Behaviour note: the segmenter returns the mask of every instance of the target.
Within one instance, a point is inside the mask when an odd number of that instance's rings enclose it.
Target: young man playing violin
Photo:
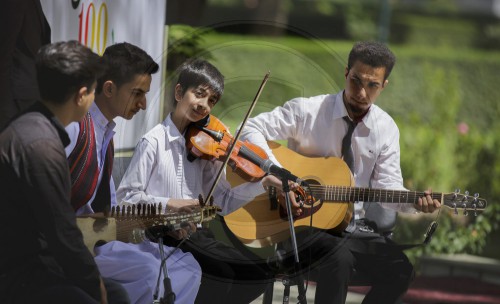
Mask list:
[[[136,148],[130,164],[117,191],[117,200],[129,203],[160,203],[171,211],[188,211],[196,209],[199,205],[198,198],[200,194],[204,197],[208,194],[223,163],[199,158],[193,161],[186,146],[185,134],[190,125],[207,117],[222,95],[224,88],[224,77],[213,65],[203,60],[192,60],[184,63],[178,70],[179,75],[174,94],[176,105],[175,110],[167,115],[166,119],[143,136]],[[234,248],[215,240],[211,232],[205,229],[200,229],[190,235],[189,239],[179,245],[182,250],[192,253],[201,266],[203,276],[196,303],[249,303],[264,291],[266,284],[266,271],[251,260],[255,257],[246,256]],[[216,205],[220,206],[222,216],[239,208],[259,195],[265,192],[265,187],[280,185],[275,178],[268,176],[257,182],[243,184],[232,189],[223,174],[213,193]]]
[[[271,159],[277,162],[267,144],[267,140],[288,140],[288,146],[297,152],[310,157],[342,157],[349,166],[358,187],[367,187],[404,190],[400,164],[399,130],[391,117],[374,104],[378,96],[388,84],[388,77],[395,63],[395,56],[385,45],[375,42],[362,42],[354,45],[349,55],[348,64],[345,70],[345,89],[335,95],[329,94],[308,98],[298,98],[291,100],[270,112],[261,114],[249,120],[241,137],[266,149]],[[413,267],[403,252],[387,239],[379,234],[360,231],[359,227],[364,227],[363,222],[358,222],[339,235],[335,235],[319,230],[310,235],[308,231],[298,234],[300,260],[306,262],[312,259],[318,262],[313,265],[312,279],[317,282],[315,303],[345,303],[348,284],[355,268],[369,274],[374,284],[364,299],[363,303],[396,303],[406,291],[413,277]],[[432,212],[440,207],[440,202],[431,198],[427,191],[425,197],[419,198],[417,204],[407,203],[383,205],[404,212]],[[355,219],[362,219],[366,208],[370,207],[359,202],[355,204]],[[301,206],[295,202],[295,196],[290,194],[295,214],[301,213]],[[349,125],[353,126],[349,132]]]

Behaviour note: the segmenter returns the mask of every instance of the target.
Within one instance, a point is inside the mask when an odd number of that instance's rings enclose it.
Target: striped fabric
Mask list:
[[[71,193],[71,203],[75,211],[87,204],[92,197],[96,189],[99,175],[99,171],[94,126],[90,113],[86,113],[88,114],[80,121],[79,126],[80,129],[76,144],[68,159],[70,169],[72,186]],[[107,147],[105,164],[106,172],[104,172],[99,188],[109,187],[109,180],[111,173],[113,162],[114,151],[113,140]],[[109,188],[106,196],[108,205],[110,201]],[[102,199],[101,195],[98,196]]]

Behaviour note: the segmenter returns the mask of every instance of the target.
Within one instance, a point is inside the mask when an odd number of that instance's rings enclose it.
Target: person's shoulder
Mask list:
[[[288,101],[285,105],[285,107],[296,109],[309,112],[314,110],[323,109],[327,105],[333,105],[336,99],[335,96],[337,95],[327,94],[319,95],[308,97],[297,97]]]
[[[156,125],[148,131],[142,136],[142,138],[147,139],[153,139],[157,138],[163,134],[165,133],[164,128],[164,127],[161,123]]]
[[[149,146],[157,147],[157,146],[161,145],[161,142],[164,141],[166,135],[165,128],[161,123],[156,125],[144,134],[141,138],[139,142],[139,143],[148,145]]]
[[[29,158],[30,162],[40,162],[51,159],[65,159],[64,148],[56,128],[52,124],[49,119],[42,114],[37,112],[28,112],[15,120],[8,126],[6,135],[10,138],[6,139],[11,143],[16,151]]]
[[[377,124],[380,127],[385,127],[389,129],[399,130],[398,129],[398,127],[395,121],[391,115],[377,105],[372,105],[371,109],[370,110],[370,116],[373,122]]]
[[[49,119],[42,114],[38,112],[29,112],[24,114],[17,119],[13,121],[9,127],[15,133],[17,137],[21,139],[26,143],[36,141],[59,139],[57,132],[55,128],[52,124]]]

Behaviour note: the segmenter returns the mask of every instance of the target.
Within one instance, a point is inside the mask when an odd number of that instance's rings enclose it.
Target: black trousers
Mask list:
[[[315,303],[329,303],[336,304],[346,302],[348,284],[355,271],[362,272],[367,275],[372,283],[372,287],[364,299],[362,304],[373,303],[397,303],[407,290],[414,276],[413,267],[404,253],[390,240],[376,233],[364,232],[357,230],[353,233],[345,233],[338,235],[315,229],[307,229],[297,233],[297,238],[300,263],[300,273],[302,278],[316,282]],[[283,243],[284,257],[283,264],[293,272],[294,256],[289,241]]]
[[[248,251],[244,251],[235,248],[215,239],[211,231],[207,229],[202,229],[191,235],[190,239],[181,244],[180,248],[185,252],[191,252],[200,265],[202,270],[202,276],[201,285],[195,303],[226,303],[230,304],[245,303],[250,303],[264,292],[268,282],[274,279],[269,273],[266,262]],[[165,243],[170,246],[177,246],[176,241],[165,237]]]
[[[131,302],[129,296],[127,292],[121,284],[111,279],[107,278],[103,278],[103,281],[106,289],[107,295],[108,304],[130,304]]]

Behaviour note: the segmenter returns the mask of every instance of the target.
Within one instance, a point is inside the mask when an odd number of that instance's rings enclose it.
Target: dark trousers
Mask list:
[[[111,279],[106,278],[102,278],[106,289],[107,295],[108,304],[131,304],[130,299],[128,294],[121,284]]]
[[[348,285],[354,271],[366,273],[372,283],[372,287],[363,301],[364,304],[371,303],[397,303],[407,290],[414,276],[413,267],[404,253],[395,244],[376,233],[361,232],[358,230],[352,234],[335,235],[319,230],[314,229],[299,232],[297,235],[301,273],[303,278],[316,282],[315,303],[330,303],[334,304],[345,303]],[[283,247],[284,251],[284,264],[293,270],[293,254],[289,242],[285,242]]]
[[[35,267],[30,271],[26,271],[29,267],[24,269],[20,269],[19,273],[15,273],[2,278],[0,288],[0,302],[7,304],[25,304],[38,303],[65,304],[69,303],[74,304],[97,304],[101,302],[93,297],[85,291],[68,280],[58,275],[45,271],[41,271]]]
[[[183,243],[180,247],[183,251],[192,253],[202,268],[202,276],[201,285],[196,299],[196,303],[226,303],[230,304],[245,303],[250,303],[263,293],[268,283],[271,279],[266,268],[266,262],[248,252],[244,252],[215,239],[211,231],[204,229],[198,231],[192,235],[189,240]],[[170,246],[176,246],[175,242],[167,238],[164,242]]]

